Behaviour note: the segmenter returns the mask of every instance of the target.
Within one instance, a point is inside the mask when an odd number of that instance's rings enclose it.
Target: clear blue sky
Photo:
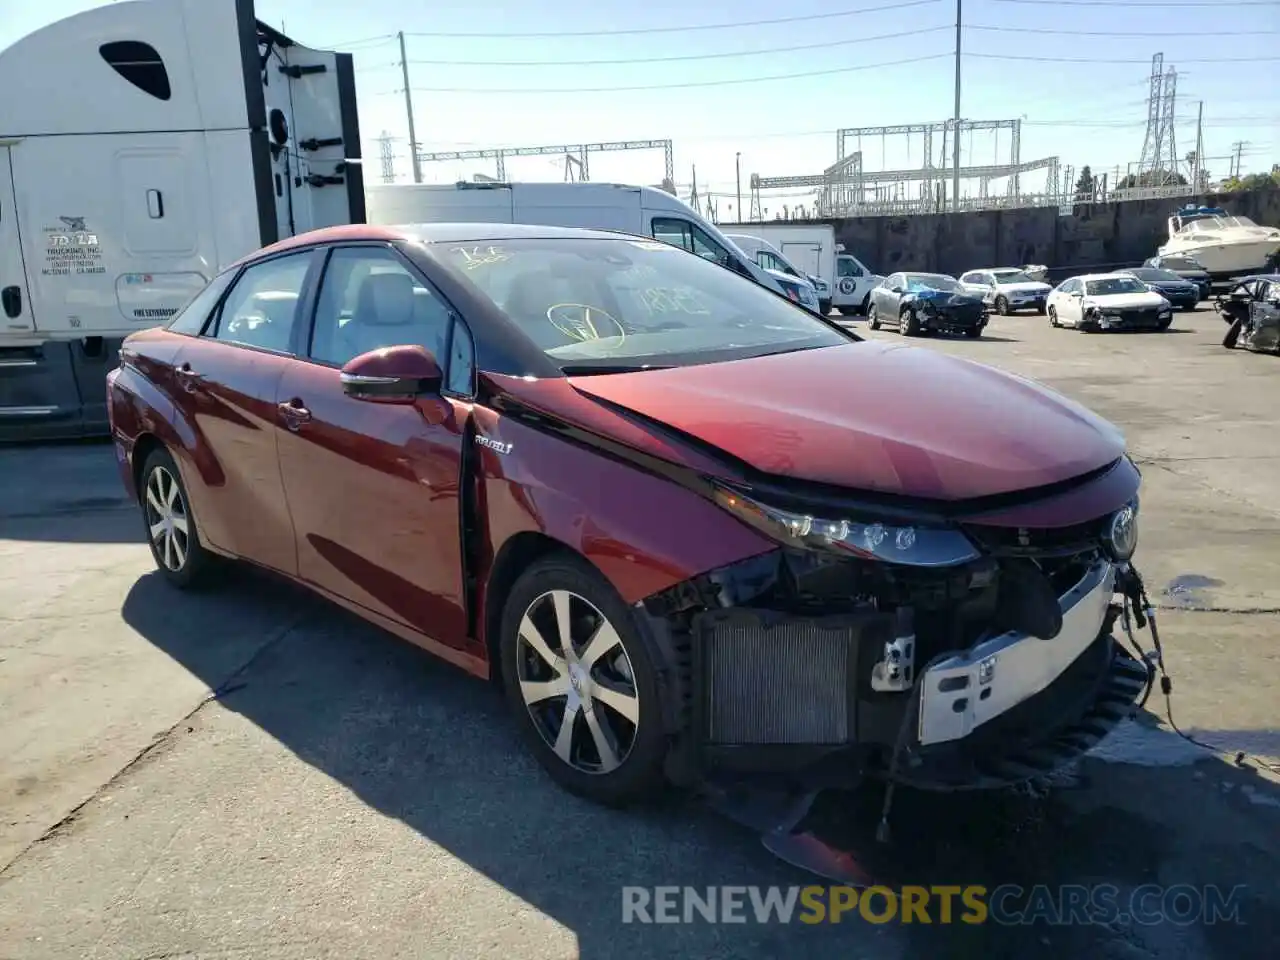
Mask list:
[[[687,186],[695,163],[700,183],[728,196],[735,192],[735,153],[740,152],[743,190],[752,171],[768,176],[818,172],[835,160],[835,128],[944,120],[953,112],[955,0],[910,3],[891,0],[704,0],[699,5],[656,0],[643,5],[617,0],[565,3],[357,0],[257,0],[258,16],[306,44],[354,52],[366,157],[377,160],[376,136],[385,129],[397,138],[397,172],[405,179],[410,171],[395,31],[406,31],[418,135],[426,150],[659,138],[675,140],[676,182]],[[1065,164],[1091,164],[1096,172],[1136,161],[1142,147],[1150,57],[1157,52],[1178,69],[1179,155],[1194,148],[1196,103],[1203,99],[1205,151],[1213,175],[1226,174],[1233,142],[1244,139],[1243,171],[1265,170],[1280,159],[1280,3],[1244,5],[1141,0],[1057,1],[964,0],[964,48],[963,77],[962,116],[968,119],[1023,119],[1022,160],[1058,155]],[[0,47],[61,16],[99,4],[83,0],[0,0]],[[655,183],[663,176],[660,152],[594,155],[591,178]],[[866,168],[920,166],[919,140],[873,138],[862,143]],[[961,142],[963,163],[1008,162],[1008,140],[976,135]],[[509,178],[560,179],[564,162],[556,157],[509,160]],[[692,30],[675,28],[894,7],[901,8],[778,25]],[[427,164],[425,179],[446,182],[493,169],[476,162]],[[605,92],[598,88],[694,84],[821,71],[827,74],[775,81]],[[440,37],[427,33],[550,33],[542,37]],[[566,37],[569,32],[659,29],[665,32]],[[659,58],[745,53],[755,55],[655,62]],[[1084,59],[1087,63],[1002,59],[996,57]],[[538,61],[544,66],[482,65],[491,61]],[[567,64],[586,60],[639,60],[615,65]],[[1034,173],[1025,182],[1034,189],[1042,177]],[[923,30],[893,39],[866,39]]]

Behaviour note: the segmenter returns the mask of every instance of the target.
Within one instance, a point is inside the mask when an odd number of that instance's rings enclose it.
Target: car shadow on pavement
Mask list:
[[[558,789],[524,751],[496,690],[300,590],[252,572],[233,570],[220,586],[195,597],[177,593],[153,573],[138,580],[124,602],[123,617],[138,634],[204,680],[221,704],[387,817],[393,817],[575,934],[583,960],[611,957],[774,957],[808,951],[822,957],[1115,957],[1182,956],[1222,960],[1270,956],[1266,943],[1280,942],[1280,880],[1274,869],[1280,842],[1280,788],[1249,771],[1207,755],[1195,764],[1153,767],[1087,760],[1074,776],[1037,797],[1026,792],[939,796],[900,791],[895,802],[892,846],[877,845],[873,837],[882,792],[823,793],[802,826],[853,857],[876,883],[1032,888],[1111,884],[1122,908],[1143,884],[1215,886],[1230,894],[1244,923],[1124,923],[1107,916],[1069,926],[1053,922],[1058,907],[1037,907],[1035,923],[1014,912],[1028,901],[1008,897],[1000,922],[964,923],[958,904],[948,924],[935,901],[930,923],[870,922],[883,914],[883,904],[849,912],[840,923],[758,923],[749,914],[747,923],[622,923],[623,887],[758,885],[804,885],[824,882],[771,856],[752,833],[719,817],[692,798],[675,795],[654,807],[621,812],[599,808]],[[246,645],[245,625],[266,621],[295,625]],[[245,665],[231,669],[221,647],[233,636],[244,653]],[[1158,910],[1161,895],[1148,891],[1144,909]]]

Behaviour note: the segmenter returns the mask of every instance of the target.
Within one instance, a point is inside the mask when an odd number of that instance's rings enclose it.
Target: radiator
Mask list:
[[[837,745],[851,742],[854,732],[855,670],[861,639],[882,645],[891,631],[879,615],[832,618],[793,618],[747,611],[723,611],[706,618],[701,625],[695,661],[701,695],[702,734],[707,745]],[[884,628],[868,632],[868,627],[877,624]]]

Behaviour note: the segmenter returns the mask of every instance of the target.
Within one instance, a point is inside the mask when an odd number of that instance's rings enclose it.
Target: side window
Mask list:
[[[1061,289],[1064,293],[1071,294],[1078,292],[1082,289],[1082,281],[1074,279],[1066,282]]]
[[[169,322],[167,329],[172,332],[194,336],[198,336],[203,330],[218,301],[236,276],[237,271],[228,271],[216,278],[191,300]]]
[[[474,395],[474,355],[472,339],[466,325],[456,318],[453,322],[452,337],[448,362],[446,385],[447,392],[464,396]]]
[[[651,223],[653,236],[658,240],[681,248],[694,253],[691,225],[686,221],[674,219],[654,217]]]
[[[885,282],[885,286],[890,290],[899,289],[905,289],[905,274],[897,273],[888,277]]]
[[[970,272],[964,274],[959,277],[959,282],[965,284],[976,283],[980,281],[980,275]]]
[[[864,276],[864,272],[857,262],[850,258],[840,257],[837,261],[837,277],[859,277]]]
[[[149,44],[139,41],[124,40],[105,43],[99,47],[100,55],[119,75],[142,91],[162,101],[168,101],[171,96],[171,86],[165,65],[157,50]]]
[[[991,288],[998,286],[998,279],[994,274],[986,273],[981,275],[980,282]]]
[[[767,251],[762,250],[757,255],[757,261],[759,265],[765,268],[784,272],[788,272],[775,255]]]
[[[392,250],[384,248],[345,248],[333,250],[320,286],[309,356],[316,361],[340,367],[356,356],[383,347],[412,344],[423,346],[444,366],[443,354],[452,313],[448,306],[417,278]]]
[[[692,234],[693,252],[699,256],[717,263],[723,266],[728,266],[731,258],[728,251],[696,225],[691,226]]]
[[[209,335],[219,340],[280,352],[289,352],[299,299],[312,257],[311,250],[280,257],[248,267],[232,288]]]

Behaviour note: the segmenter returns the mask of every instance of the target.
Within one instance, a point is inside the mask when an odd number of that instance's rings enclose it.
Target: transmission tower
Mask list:
[[[385,131],[378,139],[382,179],[385,184],[395,183],[393,145],[393,137]]]
[[[1161,186],[1172,180],[1178,169],[1178,158],[1176,144],[1176,71],[1174,67],[1164,68],[1163,53],[1153,55],[1149,86],[1147,127],[1140,159],[1136,173],[1136,186]]]
[[[1165,177],[1160,185],[1176,183],[1179,162],[1176,144],[1176,69],[1171,65],[1165,72],[1161,123],[1163,131],[1163,150],[1156,168],[1158,173],[1163,172]]]

